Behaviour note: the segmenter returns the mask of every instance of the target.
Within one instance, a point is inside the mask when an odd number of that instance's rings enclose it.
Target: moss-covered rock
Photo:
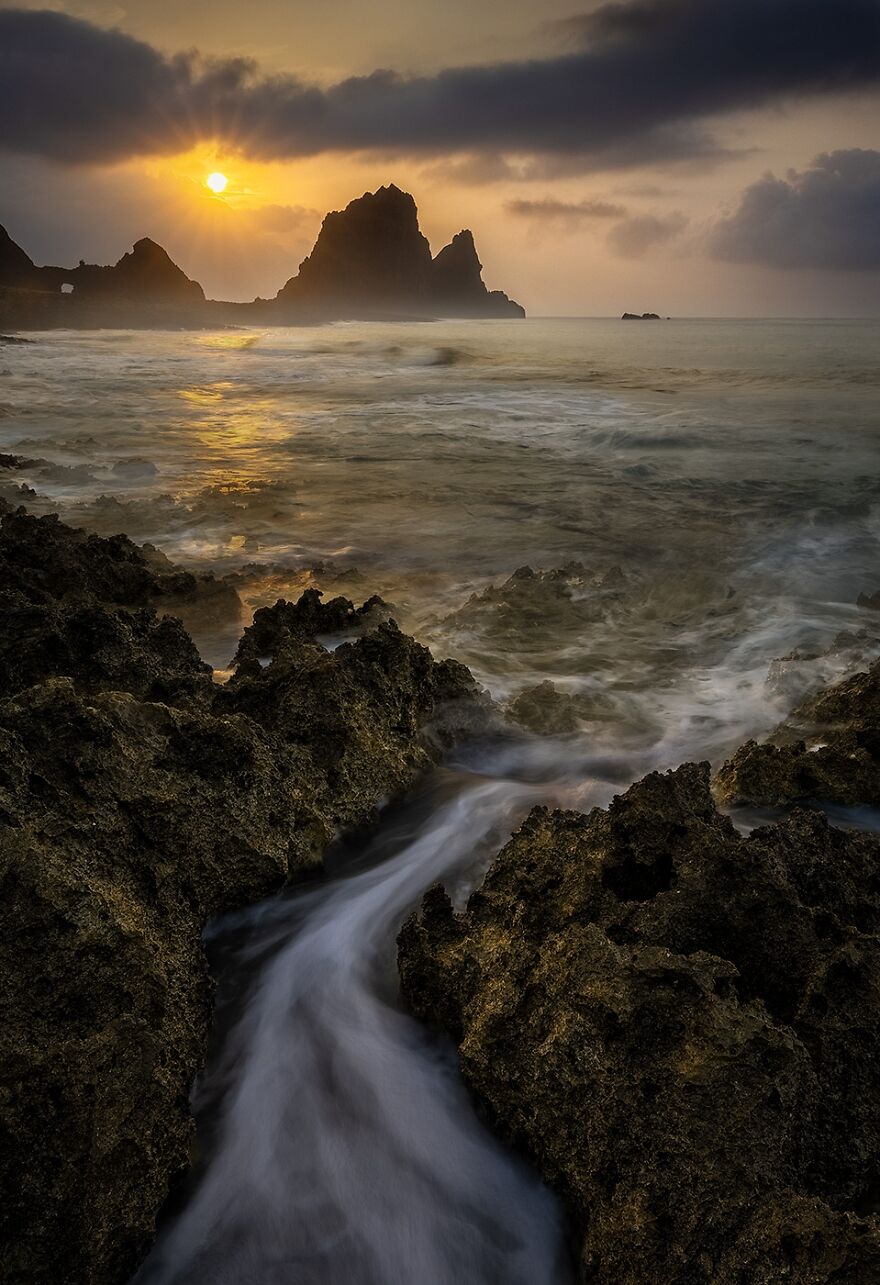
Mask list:
[[[454,1035],[464,1076],[495,1129],[529,1156],[568,1204],[575,1230],[581,1279],[603,1285],[864,1284],[880,1279],[880,1221],[875,1215],[880,1177],[880,839],[832,829],[821,815],[803,811],[743,839],[713,805],[707,765],[688,765],[671,774],[651,774],[604,810],[585,815],[536,809],[500,854],[464,912],[456,914],[443,888],[433,888],[399,935],[399,961],[404,996],[417,1014]]]
[[[880,660],[866,669],[804,701],[766,743],[746,742],[719,771],[713,784],[718,801],[731,804],[781,805],[805,799],[847,805],[880,806]]]
[[[188,1165],[192,1133],[187,1094],[206,1047],[212,992],[199,937],[207,917],[258,898],[317,864],[328,840],[340,827],[371,821],[379,801],[405,788],[436,757],[439,747],[480,719],[478,693],[467,669],[442,663],[388,622],[329,653],[314,636],[335,631],[340,615],[358,615],[350,603],[278,604],[269,663],[244,658],[231,682],[216,685],[178,619],[157,616],[151,603],[186,601],[205,589],[198,580],[121,537],[105,540],[15,512],[0,527],[0,673],[0,972],[4,1017],[0,1034],[1,1278],[10,1285],[108,1285],[127,1280],[149,1242],[168,1187]]]

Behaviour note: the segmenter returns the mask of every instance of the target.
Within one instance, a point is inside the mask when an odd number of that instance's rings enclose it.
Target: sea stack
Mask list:
[[[284,307],[307,307],[328,315],[355,316],[395,313],[419,316],[525,316],[523,309],[500,292],[490,292],[482,281],[482,270],[471,231],[462,231],[433,259],[429,243],[419,228],[417,208],[413,197],[392,184],[354,200],[342,211],[328,213],[312,251],[276,297]]]
[[[521,317],[525,315],[524,309],[501,291],[489,291],[482,279],[482,265],[478,256],[472,231],[464,229],[453,237],[452,241],[437,254],[431,264],[431,300],[438,311],[453,316],[467,315]]]

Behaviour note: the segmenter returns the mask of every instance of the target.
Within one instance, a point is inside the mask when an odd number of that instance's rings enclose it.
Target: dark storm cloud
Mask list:
[[[880,81],[880,0],[636,0],[605,6],[570,25],[577,48],[542,59],[445,70],[435,75],[405,78],[386,70],[319,89],[288,77],[263,77],[248,60],[206,61],[190,54],[168,57],[142,41],[50,11],[0,10],[0,136],[7,147],[73,161],[113,160],[134,154],[175,151],[207,136],[221,138],[263,158],[378,149],[430,153],[510,151],[591,157],[602,163],[712,154],[714,142],[703,121],[722,113],[780,101],[786,97],[859,89]]]
[[[784,180],[769,174],[746,190],[735,214],[717,224],[710,241],[712,252],[722,260],[753,262],[777,268],[799,268],[880,270],[880,151],[852,149],[819,156],[804,173],[790,172]]]

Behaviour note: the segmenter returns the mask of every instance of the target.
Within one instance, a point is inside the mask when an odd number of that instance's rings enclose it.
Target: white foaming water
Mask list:
[[[210,1281],[223,1285],[330,1285],[462,1285],[558,1285],[568,1279],[560,1216],[550,1194],[482,1128],[444,1050],[435,1047],[416,1022],[395,1007],[389,967],[399,920],[428,883],[440,878],[455,882],[490,840],[497,843],[537,793],[535,787],[462,775],[428,813],[388,828],[369,855],[378,865],[238,918],[241,960],[270,953],[198,1097],[220,1097],[219,1120],[209,1164],[184,1211],[160,1240],[138,1278],[139,1285]]]
[[[856,606],[857,595],[880,589],[879,323],[560,321],[345,325],[313,329],[208,334],[52,333],[0,353],[0,448],[36,461],[0,478],[0,494],[107,535],[122,530],[194,568],[232,574],[249,611],[312,586],[360,600],[380,592],[405,630],[468,664],[502,701],[548,680],[575,703],[565,737],[497,748],[472,773],[443,778],[333,881],[251,910],[216,929],[225,948],[219,1046],[195,1092],[201,1155],[195,1181],[142,1272],[142,1285],[288,1285],[560,1285],[560,1214],[544,1189],[483,1130],[445,1052],[397,1007],[393,934],[432,880],[466,886],[530,802],[601,803],[648,770],[700,757],[718,763],[737,743],[770,729],[805,692],[878,654],[880,617]],[[207,660],[226,665],[244,621],[201,614],[186,619]],[[522,565],[561,573],[497,589]]]

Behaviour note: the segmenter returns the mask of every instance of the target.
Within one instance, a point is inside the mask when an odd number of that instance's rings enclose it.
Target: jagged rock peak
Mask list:
[[[523,316],[523,310],[499,292],[489,292],[482,280],[482,268],[470,230],[462,230],[433,259],[428,241],[419,229],[417,206],[412,196],[391,183],[352,201],[344,210],[327,214],[312,253],[301,263],[298,275],[288,281],[278,295],[279,301],[333,309],[398,310],[422,314],[444,311],[453,316]]]
[[[26,282],[36,271],[35,265],[26,253],[10,236],[4,226],[0,225],[0,284],[7,285],[14,285]]]
[[[482,266],[477,253],[473,233],[467,228],[455,235],[450,243],[440,250],[433,261],[432,270],[434,293],[441,297],[446,293],[457,294],[463,292],[485,295],[487,291],[482,279]]]
[[[351,202],[341,211],[333,211],[326,216],[311,254],[301,263],[298,275],[287,282],[278,297],[286,301],[305,301],[323,303],[344,300],[379,307],[422,300],[428,295],[431,260],[430,245],[419,229],[417,208],[413,197],[392,184],[364,194]]]
[[[55,284],[53,274],[57,270],[37,267],[29,256],[11,237],[5,227],[0,224],[0,288],[5,287],[32,289],[40,289],[51,288]]]

